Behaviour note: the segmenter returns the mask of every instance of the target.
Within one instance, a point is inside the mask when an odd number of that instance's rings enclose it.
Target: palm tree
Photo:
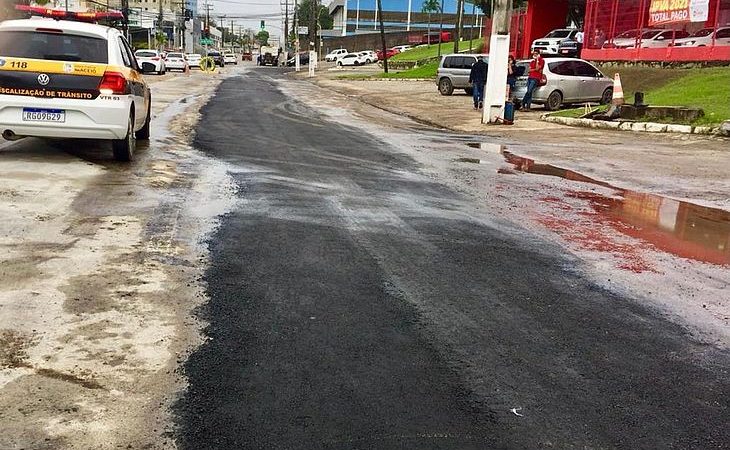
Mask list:
[[[429,46],[431,37],[430,33],[431,25],[431,13],[438,12],[440,8],[439,0],[425,0],[422,5],[421,13],[428,13],[427,38]]]

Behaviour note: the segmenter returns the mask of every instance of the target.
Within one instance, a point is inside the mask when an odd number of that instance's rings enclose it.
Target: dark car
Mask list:
[[[577,41],[573,39],[565,39],[560,42],[558,48],[558,56],[565,57],[570,57],[579,58],[579,45]]]
[[[208,51],[207,56],[212,58],[217,66],[223,67],[225,66],[225,62],[223,54],[217,51]]]
[[[307,52],[300,52],[300,64],[303,65],[309,64],[309,53]],[[291,57],[287,62],[287,66],[291,67],[295,66],[295,57]]]

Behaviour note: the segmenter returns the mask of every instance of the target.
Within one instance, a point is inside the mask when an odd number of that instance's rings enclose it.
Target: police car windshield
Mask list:
[[[107,44],[105,39],[62,33],[47,33],[30,31],[0,31],[0,56],[34,59],[97,63],[108,63]]]

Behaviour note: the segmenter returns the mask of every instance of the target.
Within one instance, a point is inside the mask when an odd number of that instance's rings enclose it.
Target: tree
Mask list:
[[[256,34],[255,39],[257,43],[261,46],[267,46],[268,44],[268,40],[270,36],[268,32],[264,30],[261,30]]]
[[[298,4],[296,11],[297,21],[305,26],[309,26],[312,22],[313,2],[315,0],[301,0]],[[327,30],[332,29],[334,22],[333,18],[330,16],[328,8],[320,4],[319,7],[318,23],[321,28]]]
[[[440,5],[439,0],[425,0],[422,6],[421,12],[428,14],[427,35],[428,44],[430,45],[431,33],[430,35],[431,25],[431,14],[440,11]]]
[[[488,17],[491,17],[492,13],[493,4],[493,0],[474,0],[476,5],[480,8],[483,14]],[[523,6],[527,3],[527,0],[513,0],[513,8],[519,8]]]
[[[168,39],[168,38],[166,34],[161,32],[156,32],[154,38],[156,48],[161,49],[165,47],[163,46],[167,43]]]

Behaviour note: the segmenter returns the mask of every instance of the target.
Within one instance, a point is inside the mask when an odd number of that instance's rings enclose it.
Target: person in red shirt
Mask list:
[[[523,110],[529,111],[531,106],[533,92],[537,87],[543,77],[543,73],[545,62],[539,51],[535,50],[533,53],[533,58],[530,63],[529,68],[529,72],[526,92],[522,102]]]

